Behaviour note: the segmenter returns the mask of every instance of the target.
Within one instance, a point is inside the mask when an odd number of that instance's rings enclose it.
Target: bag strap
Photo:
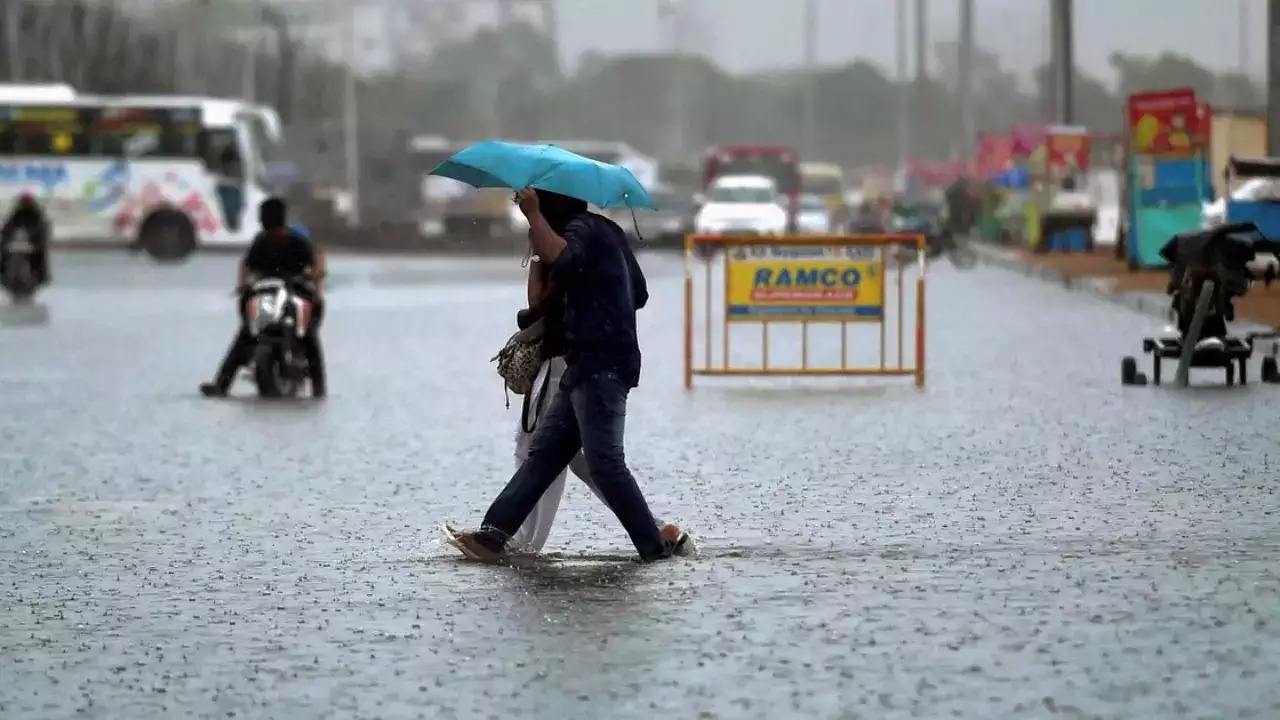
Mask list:
[[[532,393],[526,393],[523,401],[521,415],[521,429],[527,434],[532,433],[536,427],[537,421],[541,414],[544,405],[551,372],[551,362],[548,360],[539,392],[532,424],[529,423],[529,413]]]

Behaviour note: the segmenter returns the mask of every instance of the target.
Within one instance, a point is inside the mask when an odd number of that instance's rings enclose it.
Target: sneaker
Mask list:
[[[495,550],[482,543],[475,532],[458,530],[446,524],[444,528],[445,540],[461,552],[467,559],[480,562],[494,563],[504,559],[505,552],[501,550]]]
[[[662,526],[660,534],[665,544],[671,547],[672,555],[683,557],[694,557],[697,552],[696,544],[692,536],[673,523],[669,523]]]
[[[200,384],[199,389],[202,394],[207,397],[225,397],[228,393],[226,388],[216,383],[210,382]]]

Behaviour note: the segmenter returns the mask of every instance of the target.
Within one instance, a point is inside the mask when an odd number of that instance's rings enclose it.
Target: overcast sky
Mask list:
[[[1219,71],[1238,69],[1243,64],[1256,79],[1264,76],[1266,0],[1075,0],[1075,47],[1078,66],[1105,80],[1113,80],[1107,57],[1115,51],[1149,54],[1171,51],[1183,53]],[[802,62],[804,0],[669,0],[683,3],[691,23],[689,47],[705,53],[729,71],[743,72],[794,67]],[[358,1],[363,66],[374,67],[390,60],[390,45],[398,43],[426,51],[442,32],[455,35],[497,20],[497,3],[492,0],[279,0],[313,19],[339,17]],[[571,69],[585,52],[655,52],[671,47],[670,27],[659,20],[658,0],[554,0],[563,59]],[[818,0],[817,58],[824,63],[842,63],[862,57],[892,71],[895,67],[895,19],[898,0]],[[1027,75],[1047,58],[1047,0],[974,0],[977,43],[998,53],[1007,67]],[[959,0],[927,0],[929,42],[957,36]],[[533,19],[539,15],[534,0],[513,0],[519,13]],[[914,37],[914,0],[908,0],[908,35]],[[323,45],[335,45],[342,33],[332,26]],[[393,6],[405,15],[383,11]],[[462,15],[448,15],[450,5]]]
[[[1265,61],[1265,0],[1075,0],[1077,62],[1091,73],[1109,77],[1108,55],[1115,51],[1154,53],[1169,50],[1190,54],[1202,63],[1222,70],[1239,68],[1242,11],[1245,22],[1245,57],[1250,73],[1261,77]],[[803,0],[684,0],[699,21],[702,48],[724,67],[738,72],[800,64],[803,57]],[[556,0],[564,58],[571,63],[585,51],[655,50],[667,41],[657,16],[657,0]],[[895,17],[897,0],[819,0],[818,58],[823,62],[842,62],[861,56],[892,70],[895,65]],[[974,0],[977,42],[996,51],[1012,67],[1028,70],[1044,60],[1047,0]],[[931,41],[956,35],[959,1],[955,0],[926,0]],[[909,12],[916,2],[908,0]]]

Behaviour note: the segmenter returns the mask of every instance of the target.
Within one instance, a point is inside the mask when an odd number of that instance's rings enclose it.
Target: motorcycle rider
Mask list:
[[[968,179],[959,176],[945,191],[945,202],[947,213],[947,220],[945,232],[952,235],[967,235],[975,225],[977,212],[975,194]]]
[[[31,259],[31,271],[35,276],[39,285],[46,285],[50,279],[48,256],[49,222],[34,195],[28,191],[21,194],[0,230],[0,275],[4,274],[4,264],[9,256],[8,247],[19,229],[24,229],[35,250]]]
[[[246,326],[247,290],[255,278],[271,277],[289,280],[309,270],[314,286],[294,288],[298,294],[312,303],[310,325],[303,341],[308,363],[312,395],[318,398],[326,396],[326,375],[318,331],[324,315],[323,281],[326,275],[326,261],[323,253],[313,245],[306,233],[301,233],[287,223],[287,206],[282,199],[272,197],[260,204],[259,215],[262,231],[258,233],[239,266],[237,284],[241,326],[213,381],[201,384],[200,389],[205,396],[221,397],[226,395],[237,371],[251,359],[255,343]]]

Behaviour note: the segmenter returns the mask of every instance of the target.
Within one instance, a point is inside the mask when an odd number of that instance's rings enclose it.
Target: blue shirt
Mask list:
[[[569,388],[598,372],[613,371],[629,387],[638,386],[641,359],[636,330],[636,310],[645,307],[648,297],[646,281],[622,229],[607,218],[591,213],[582,213],[569,222],[563,236],[567,246],[550,266],[551,279],[563,293],[567,368],[562,380],[562,387]]]

